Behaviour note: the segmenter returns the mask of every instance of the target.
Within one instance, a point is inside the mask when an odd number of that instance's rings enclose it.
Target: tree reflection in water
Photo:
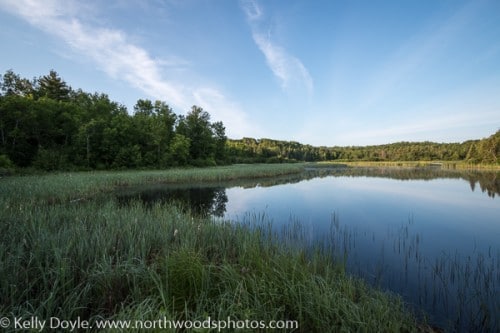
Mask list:
[[[174,203],[198,216],[211,216],[222,217],[226,210],[226,204],[228,200],[225,189],[225,187],[180,187],[158,186],[150,186],[146,188],[130,188],[122,189],[116,197],[119,203],[123,205],[127,205],[134,201],[138,201],[146,206],[150,207],[155,204],[162,203]]]
[[[428,180],[448,178],[462,179],[469,182],[471,190],[475,191],[478,185],[482,192],[493,198],[500,193],[500,172],[444,170],[434,167],[403,167],[399,168],[363,167],[348,167],[344,165],[320,167],[316,165],[307,168],[302,173],[271,178],[253,179],[246,179],[214,184],[154,185],[147,185],[135,187],[126,187],[118,189],[116,197],[120,204],[129,204],[133,201],[138,201],[148,206],[158,203],[175,203],[197,215],[223,217],[226,211],[226,204],[228,200],[225,189],[233,187],[253,188],[258,186],[267,187],[283,184],[297,183],[304,180],[322,177],[358,177],[363,176],[367,177],[388,178],[402,180]]]

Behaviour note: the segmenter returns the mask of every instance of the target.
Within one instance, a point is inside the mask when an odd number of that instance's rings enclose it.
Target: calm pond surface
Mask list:
[[[424,310],[433,324],[451,331],[500,331],[500,173],[476,172],[464,173],[434,168],[405,169],[357,168],[318,168],[308,170],[300,175],[235,183],[194,185],[178,187],[158,186],[128,189],[117,197],[122,202],[139,198],[147,204],[157,201],[180,201],[189,205],[194,212],[239,222],[271,222],[276,231],[292,229],[300,222],[302,235],[298,245],[308,247],[318,244],[326,244],[345,264],[348,272],[364,279],[370,284],[399,294],[417,310]]]

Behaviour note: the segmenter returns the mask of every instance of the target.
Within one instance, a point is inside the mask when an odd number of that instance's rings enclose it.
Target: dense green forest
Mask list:
[[[138,100],[131,115],[125,106],[111,100],[106,94],[85,92],[80,89],[72,89],[53,69],[49,74],[28,80],[8,69],[0,78],[0,169],[8,169],[30,167],[46,170],[143,168],[163,168],[188,165],[197,166],[237,163],[351,160],[388,161],[439,160],[462,160],[474,163],[500,164],[500,130],[488,138],[460,143],[404,142],[384,145],[357,147],[315,147],[291,141],[245,138],[238,140],[227,139],[224,124],[220,122],[211,122],[210,114],[196,105],[184,115],[175,114],[165,101]]]
[[[244,138],[240,140],[228,140],[227,144],[228,154],[232,162],[246,163],[257,162],[317,161],[418,161],[466,161],[475,164],[479,163],[496,164],[500,163],[500,130],[487,138],[479,140],[471,140],[460,143],[408,142],[400,142],[391,144],[367,146],[329,147],[316,147],[309,145],[304,145],[297,142],[266,139],[257,140],[252,138]]]
[[[123,105],[110,100],[106,94],[88,93],[81,90],[74,90],[53,70],[47,75],[29,81],[9,70],[0,78],[0,166],[32,167],[49,170],[77,168],[86,169],[137,168],[145,167],[156,168],[184,165],[213,165],[224,162],[226,158],[224,154],[226,141],[225,130],[223,122],[211,122],[209,113],[196,105],[185,115],[176,115],[164,101],[137,100],[132,116]]]

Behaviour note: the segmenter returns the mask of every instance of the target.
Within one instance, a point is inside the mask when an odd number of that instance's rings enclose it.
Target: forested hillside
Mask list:
[[[500,130],[491,136],[480,140],[471,140],[461,143],[408,142],[400,142],[391,144],[368,146],[328,147],[316,147],[291,141],[282,141],[267,139],[244,138],[240,140],[228,140],[228,154],[234,162],[275,162],[298,161],[328,161],[332,160],[351,161],[431,161],[435,160],[448,161],[464,161],[475,163],[499,164],[500,160]]]
[[[224,123],[220,122],[211,122],[209,113],[194,105],[186,115],[176,115],[165,101],[138,100],[131,113],[122,105],[111,100],[106,94],[85,92],[80,89],[72,89],[54,70],[46,75],[31,80],[23,78],[10,70],[0,77],[0,169],[10,169],[18,167],[32,167],[45,170],[145,168],[164,168],[187,165],[200,166],[233,163],[279,162],[349,160],[383,161],[450,160],[494,164],[500,163],[500,130],[488,138],[460,143],[404,142],[383,145],[356,147],[315,147],[291,141],[245,138],[238,140],[226,139]]]

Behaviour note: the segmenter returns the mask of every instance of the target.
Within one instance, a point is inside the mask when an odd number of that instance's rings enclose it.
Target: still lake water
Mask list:
[[[400,294],[409,305],[428,314],[431,323],[451,331],[500,331],[500,173],[463,173],[434,169],[352,169],[310,169],[302,175],[247,182],[175,187],[156,186],[121,194],[120,201],[139,197],[146,202],[173,200],[189,204],[195,212],[238,222],[258,221],[271,222],[276,232],[300,223],[303,236],[299,245],[309,247],[322,242],[334,250],[340,260],[345,260],[346,270],[351,274],[362,278],[370,284],[385,290]]]

